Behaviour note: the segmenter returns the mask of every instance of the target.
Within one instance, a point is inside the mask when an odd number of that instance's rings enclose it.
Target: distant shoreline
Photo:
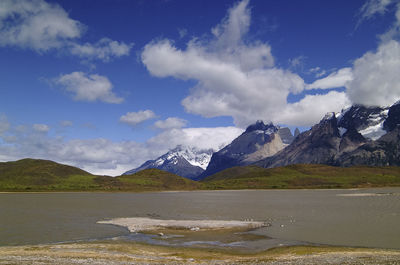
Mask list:
[[[88,190],[90,191],[83,190],[79,190],[63,191],[55,190],[33,191],[0,191],[0,194],[32,194],[36,193],[40,194],[41,193],[45,194],[58,193],[103,193],[170,193],[193,192],[198,192],[221,191],[228,191],[226,192],[233,191],[279,191],[302,190],[320,190],[335,191],[335,190],[339,191],[343,190],[344,191],[353,191],[362,190],[377,189],[400,188],[400,186],[373,186],[369,187],[347,188],[287,188],[283,188],[277,189],[273,188],[267,189],[207,189],[185,190],[159,190],[139,191],[131,190],[133,191],[125,190]]]

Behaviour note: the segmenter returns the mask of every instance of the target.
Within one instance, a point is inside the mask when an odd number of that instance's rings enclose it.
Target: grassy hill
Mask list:
[[[52,161],[35,159],[22,159],[22,160],[11,162],[0,162],[0,191],[150,191],[173,190],[190,190],[198,188],[201,184],[164,171],[154,169],[142,171],[132,175],[115,177],[103,176],[96,176],[75,167],[60,164]]]
[[[49,190],[89,190],[99,188],[93,181],[96,176],[77,168],[70,166],[59,164],[53,161],[34,159],[22,159],[22,160],[11,162],[4,162],[0,163],[0,191],[26,191]]]
[[[335,167],[324,165],[302,164],[273,168],[263,168],[255,166],[235,167],[222,171],[208,177],[202,181],[205,189],[272,189],[277,188],[281,189],[294,188],[343,188],[366,187],[395,186],[400,186],[400,167],[370,167],[366,166],[345,168],[341,167]]]
[[[342,188],[365,187],[400,186],[400,167],[352,167],[346,168],[321,165],[293,165],[268,169],[255,166],[236,167],[230,168],[208,177],[199,183],[165,171],[154,169],[147,169],[131,175],[124,175],[116,177],[102,176],[96,176],[75,167],[59,164],[53,161],[33,159],[24,159],[18,161],[0,163],[0,191],[155,191],[178,190],[215,189],[256,189],[319,188]]]
[[[128,175],[124,175],[113,178],[102,176],[98,177],[94,180],[106,190],[133,191],[151,191],[174,190],[191,190],[198,189],[201,185],[200,183],[190,180],[168,172],[157,169],[145,169],[134,174]]]

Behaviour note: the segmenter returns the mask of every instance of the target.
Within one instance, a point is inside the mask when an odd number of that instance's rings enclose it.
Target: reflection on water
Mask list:
[[[226,247],[243,246],[254,249],[283,244],[291,244],[301,242],[353,246],[392,248],[400,249],[400,188],[386,188],[362,190],[289,190],[223,191],[175,192],[153,193],[0,193],[0,245],[18,245],[95,239],[114,238],[121,240],[132,240],[158,244],[199,245],[215,244]],[[204,234],[179,235],[169,234],[164,238],[158,235],[140,234],[130,234],[126,228],[109,225],[96,224],[97,221],[116,217],[150,217],[164,219],[196,219],[239,220],[252,219],[271,223],[272,227],[265,227],[245,234],[227,235],[217,234],[212,236]]]

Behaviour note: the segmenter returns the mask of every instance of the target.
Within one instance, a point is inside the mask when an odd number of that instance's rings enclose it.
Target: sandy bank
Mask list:
[[[166,229],[170,228],[177,229],[200,230],[201,229],[205,230],[222,229],[253,229],[262,227],[267,225],[263,222],[251,221],[238,221],[230,220],[226,221],[222,220],[162,220],[158,219],[146,218],[134,217],[136,218],[117,218],[109,220],[98,221],[97,223],[102,224],[109,224],[121,226],[128,228],[130,232],[148,231],[152,231],[162,229]]]
[[[59,265],[84,264],[108,265],[147,264],[241,264],[266,264],[270,265],[291,264],[299,265],[314,264],[362,264],[366,265],[379,264],[399,264],[400,256],[399,251],[326,247],[297,247],[281,248],[250,255],[244,255],[232,252],[223,252],[211,249],[203,250],[187,248],[178,248],[154,246],[139,244],[111,242],[98,242],[96,243],[78,243],[12,247],[0,247],[0,264],[37,265],[55,264]]]

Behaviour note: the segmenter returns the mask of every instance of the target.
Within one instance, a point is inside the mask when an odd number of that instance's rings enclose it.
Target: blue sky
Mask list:
[[[350,104],[389,105],[400,99],[400,46],[399,42],[400,22],[400,5],[398,0],[322,1],[272,0],[214,1],[156,0],[152,1],[118,0],[79,1],[69,0],[2,0],[0,7],[0,161],[6,161],[29,157],[48,159],[77,166],[94,173],[117,175],[163,153],[179,144],[217,149],[231,141],[249,124],[259,119],[281,125],[306,129],[316,123],[329,111],[339,111]]]

